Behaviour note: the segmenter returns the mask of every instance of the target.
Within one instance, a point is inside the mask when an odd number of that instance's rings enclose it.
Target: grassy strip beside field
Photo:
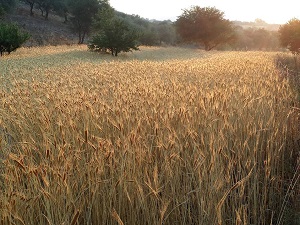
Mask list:
[[[58,49],[40,49],[31,55],[25,52],[20,55],[4,57],[0,62],[6,69],[2,76],[2,86],[0,90],[0,141],[1,173],[0,212],[2,223],[49,224],[149,224],[268,224],[278,219],[286,188],[284,180],[291,169],[288,165],[294,153],[293,143],[296,134],[288,131],[295,124],[293,120],[300,113],[293,107],[296,98],[287,81],[280,78],[280,72],[274,63],[274,53],[251,52],[239,52],[207,53],[189,49],[144,49],[140,52],[124,55],[117,59],[90,53],[83,49]],[[58,53],[69,57],[56,58]]]

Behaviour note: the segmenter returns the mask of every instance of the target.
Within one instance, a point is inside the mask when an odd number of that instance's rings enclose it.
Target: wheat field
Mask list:
[[[188,225],[192,224],[211,225],[226,225],[275,224],[281,221],[283,214],[282,208],[286,194],[286,174],[290,170],[289,163],[295,150],[291,142],[300,136],[293,127],[300,111],[295,107],[296,95],[274,63],[275,53],[257,52],[216,52],[206,53],[199,50],[175,48],[141,48],[140,52],[124,54],[117,58],[86,51],[86,47],[70,46],[25,48],[0,59],[1,72],[0,101],[0,224],[69,224]]]

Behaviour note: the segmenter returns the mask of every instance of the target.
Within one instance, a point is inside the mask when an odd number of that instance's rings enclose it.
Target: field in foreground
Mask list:
[[[297,138],[296,121],[299,111],[295,106],[296,96],[274,63],[275,53],[249,52],[235,52],[207,53],[189,49],[167,48],[143,48],[141,52],[122,55],[118,58],[92,53],[83,48],[63,46],[43,48],[23,49],[0,60],[1,69],[0,102],[0,224],[102,224],[179,225],[200,224],[204,225],[219,224],[275,224],[281,220],[292,221],[293,213],[282,213],[288,188],[288,181],[296,151],[294,142]]]

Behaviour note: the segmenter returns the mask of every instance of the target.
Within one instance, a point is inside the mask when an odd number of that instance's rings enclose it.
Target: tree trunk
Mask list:
[[[39,8],[41,12],[42,17],[44,17],[44,11],[40,6]]]
[[[79,37],[78,44],[81,44],[82,34],[81,36],[81,31],[79,31],[78,34],[78,39]]]
[[[79,39],[78,44],[83,44],[84,42],[85,37],[86,33],[85,31],[81,32],[82,31],[78,31],[78,37]]]
[[[64,20],[65,18],[64,23],[66,23],[68,22],[68,16],[67,11],[64,11]]]
[[[48,20],[49,10],[46,9],[45,21],[46,20]]]
[[[209,48],[209,44],[206,42],[202,43],[204,44],[204,47],[207,52]]]
[[[34,15],[33,11],[34,3],[29,3],[30,5],[30,16],[33,16]]]
[[[45,11],[46,12],[45,16],[45,20],[48,20],[48,17],[50,9],[48,8],[46,8]]]
[[[81,43],[79,44],[83,44],[84,42],[85,37],[86,33],[84,30],[81,40]]]

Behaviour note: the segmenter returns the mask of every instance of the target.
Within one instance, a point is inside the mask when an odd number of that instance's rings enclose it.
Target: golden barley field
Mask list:
[[[276,53],[256,52],[214,52],[208,53],[198,50],[178,48],[143,48],[138,52],[122,54],[117,58],[106,55],[89,52],[86,47],[70,46],[23,48],[0,59],[0,189],[0,224],[98,225],[221,225],[280,224],[285,218],[285,205],[288,187],[287,176],[291,169],[290,163],[297,151],[293,143],[299,137],[297,119],[300,110],[296,106],[296,95],[273,61]]]

